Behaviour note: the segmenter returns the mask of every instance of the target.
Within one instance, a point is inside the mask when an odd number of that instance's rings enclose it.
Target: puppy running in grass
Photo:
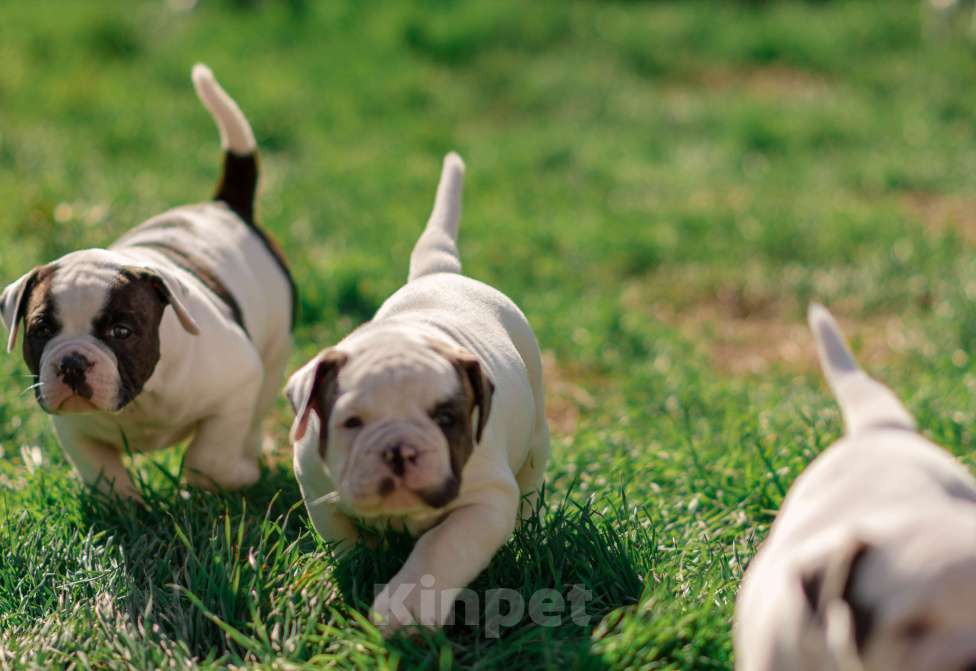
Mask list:
[[[735,631],[736,667],[739,671],[968,671],[976,669],[976,481],[958,461],[916,433],[914,420],[890,390],[860,371],[832,317],[824,307],[813,305],[808,313],[825,375],[842,408],[847,434],[809,466],[789,492],[765,544],[748,569],[737,601]]]
[[[406,625],[440,626],[447,620],[456,595],[487,566],[495,552],[512,534],[524,504],[526,513],[533,507],[531,498],[522,503],[522,496],[539,490],[549,455],[549,436],[544,414],[541,360],[538,344],[524,315],[510,299],[491,287],[462,275],[457,244],[464,166],[453,152],[445,158],[432,215],[411,256],[408,282],[382,305],[374,319],[319,355],[291,377],[286,392],[296,412],[292,433],[295,470],[313,525],[324,538],[349,544],[358,538],[353,518],[371,526],[403,528],[420,538],[405,564],[373,602],[373,617],[389,632]]]
[[[33,376],[35,396],[41,408],[52,415],[55,431],[67,456],[84,481],[129,497],[138,496],[121,459],[121,450],[149,451],[192,438],[184,461],[189,482],[202,487],[240,488],[257,481],[262,420],[278,393],[290,351],[295,295],[290,275],[282,256],[254,222],[254,198],[258,177],[255,139],[246,118],[204,65],[195,66],[192,77],[198,96],[218,124],[224,152],[224,168],[214,201],[172,209],[136,227],[109,248],[78,251],[29,271],[0,294],[0,314],[9,332],[8,351],[12,351],[23,323],[23,358]]]

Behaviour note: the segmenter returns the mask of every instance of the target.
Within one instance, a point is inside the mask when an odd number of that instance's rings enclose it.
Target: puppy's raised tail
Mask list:
[[[433,273],[461,273],[461,263],[457,244],[465,166],[458,153],[450,152],[445,156],[432,212],[425,229],[415,245],[410,258],[409,282]]]
[[[238,105],[223,89],[207,66],[199,63],[192,68],[192,79],[199,99],[215,120],[219,130],[224,155],[223,170],[214,198],[224,202],[247,223],[254,224],[254,203],[258,177],[257,147],[251,127]]]
[[[822,369],[840,405],[848,434],[855,435],[870,429],[891,428],[915,430],[915,420],[890,389],[873,379],[860,369],[831,313],[823,306],[815,303],[810,305],[808,312],[808,321],[815,338]]]

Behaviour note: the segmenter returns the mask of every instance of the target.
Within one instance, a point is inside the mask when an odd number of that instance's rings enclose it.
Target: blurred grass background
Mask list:
[[[590,626],[544,629],[525,622],[495,640],[461,627],[413,641],[383,642],[360,620],[364,587],[389,577],[403,551],[337,564],[308,528],[290,472],[283,401],[272,420],[274,443],[263,483],[242,497],[179,493],[177,451],[139,462],[151,494],[146,512],[94,497],[73,480],[44,417],[26,393],[27,371],[15,354],[0,361],[8,383],[0,393],[0,666],[6,668],[270,665],[449,667],[731,669],[730,619],[737,582],[792,478],[840,429],[838,414],[820,382],[802,315],[809,299],[824,301],[842,318],[863,361],[902,395],[929,435],[972,463],[976,272],[976,50],[962,13],[946,24],[915,0],[861,1],[418,0],[404,3],[144,0],[125,3],[55,1],[0,3],[0,276],[11,281],[31,267],[79,247],[105,245],[128,228],[167,207],[208,197],[219,169],[217,132],[193,94],[188,75],[193,62],[207,62],[253,123],[263,156],[260,214],[291,260],[302,298],[294,367],[362,321],[405,279],[408,253],[430,209],[442,154],[456,148],[468,164],[461,246],[466,272],[507,292],[528,314],[546,354],[554,453],[545,523],[522,531],[479,581],[480,588],[588,585],[598,596]]]

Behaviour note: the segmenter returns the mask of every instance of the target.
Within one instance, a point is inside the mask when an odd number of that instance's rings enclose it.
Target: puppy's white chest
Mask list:
[[[88,438],[126,451],[137,452],[149,452],[169,446],[190,436],[198,420],[188,415],[183,408],[177,406],[159,394],[147,390],[121,412],[113,414],[99,413],[53,417],[55,423],[70,427],[73,432]]]

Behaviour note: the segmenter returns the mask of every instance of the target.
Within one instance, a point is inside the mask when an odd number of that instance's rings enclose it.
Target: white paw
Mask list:
[[[418,583],[392,582],[385,587],[376,598],[371,609],[370,619],[386,637],[406,627],[421,627],[435,628],[440,627],[443,620],[440,616],[438,605],[440,593],[432,588],[434,580],[430,575],[424,575]]]

